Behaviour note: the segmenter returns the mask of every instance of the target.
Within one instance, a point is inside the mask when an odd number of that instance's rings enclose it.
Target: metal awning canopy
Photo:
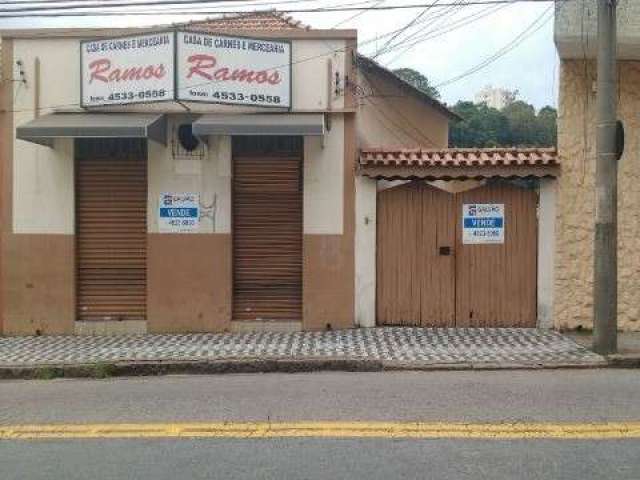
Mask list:
[[[122,113],[53,113],[41,116],[17,127],[16,132],[16,138],[51,147],[55,138],[148,138],[166,145],[166,118],[164,114]]]
[[[325,132],[324,114],[318,113],[294,113],[284,114],[205,114],[193,123],[193,132],[196,136],[219,135],[234,135],[238,136],[261,135],[304,136],[322,136]]]

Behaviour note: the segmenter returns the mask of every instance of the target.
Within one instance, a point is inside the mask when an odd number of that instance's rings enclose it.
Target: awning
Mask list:
[[[52,147],[54,138],[148,138],[166,145],[166,117],[162,114],[120,113],[53,113],[36,118],[25,124],[17,127],[16,136],[19,139]]]
[[[298,114],[205,114],[193,123],[193,132],[196,136],[219,135],[264,135],[309,136],[322,136],[324,132],[324,114],[313,114]]]
[[[506,178],[545,177],[555,177],[559,175],[560,169],[556,150],[552,148],[459,148],[434,149],[368,148],[361,150],[358,167],[360,175],[381,179],[413,179],[436,180],[475,179],[498,177]]]

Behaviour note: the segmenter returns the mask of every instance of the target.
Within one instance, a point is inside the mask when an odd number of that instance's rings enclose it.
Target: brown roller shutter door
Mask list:
[[[298,137],[237,137],[233,143],[233,235],[234,279],[233,320],[263,320],[300,321],[302,317],[302,248],[303,226],[302,167],[302,139]]]
[[[147,199],[147,160],[146,141],[124,139],[76,140],[76,244],[77,266],[77,320],[142,320],[146,318],[146,255],[147,233],[146,217]]]

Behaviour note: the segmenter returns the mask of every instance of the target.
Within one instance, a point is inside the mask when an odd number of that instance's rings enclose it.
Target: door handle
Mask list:
[[[449,246],[441,246],[443,247],[439,247],[439,255],[444,256],[448,256],[452,255],[452,248]]]

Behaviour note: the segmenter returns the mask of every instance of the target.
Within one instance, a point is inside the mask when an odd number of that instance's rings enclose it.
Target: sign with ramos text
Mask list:
[[[159,231],[165,233],[186,233],[198,231],[200,220],[200,213],[199,194],[195,193],[162,193],[159,200],[158,221]]]
[[[291,44],[288,42],[189,32],[178,32],[176,49],[177,69],[176,98],[182,101],[194,101],[266,107],[280,107],[289,108],[291,104]]]
[[[462,244],[500,244],[504,243],[504,204],[464,204],[462,215]]]
[[[173,100],[175,79],[174,60],[175,36],[174,31],[142,35],[81,42],[81,106],[87,107]]]

